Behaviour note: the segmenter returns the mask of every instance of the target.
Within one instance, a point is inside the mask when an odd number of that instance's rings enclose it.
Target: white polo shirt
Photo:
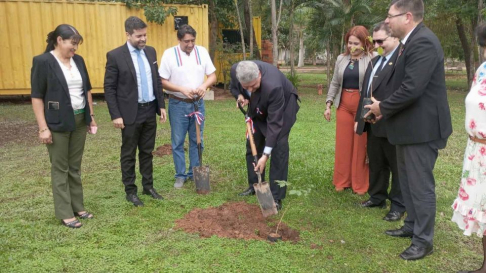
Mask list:
[[[204,47],[198,46],[194,46],[194,48],[189,55],[182,51],[179,45],[166,49],[161,59],[159,70],[159,75],[163,78],[176,85],[192,88],[196,88],[203,84],[205,76],[214,73],[216,69],[213,64],[207,51]],[[166,93],[182,98],[188,98],[180,92],[174,92],[165,90]]]

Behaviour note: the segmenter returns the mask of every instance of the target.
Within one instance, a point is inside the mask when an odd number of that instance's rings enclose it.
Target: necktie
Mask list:
[[[141,50],[136,49],[137,57],[138,64],[141,81],[142,97],[143,102],[149,102],[149,93],[147,77],[145,69],[145,67],[141,54]]]
[[[372,86],[375,77],[377,77],[379,73],[383,68],[385,63],[386,63],[386,57],[384,57],[382,56],[377,64],[379,64],[379,65],[374,75],[371,79],[371,83],[368,87],[367,94],[369,98],[370,94],[370,89],[371,89],[373,85]]]

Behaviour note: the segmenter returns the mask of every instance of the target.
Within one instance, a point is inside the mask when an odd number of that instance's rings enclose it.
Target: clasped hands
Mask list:
[[[366,113],[364,117],[365,121],[373,124],[380,120],[382,117],[381,111],[379,106],[380,102],[373,97],[371,97],[371,99],[373,103],[370,105],[365,105],[364,108],[366,108],[370,109],[370,111]],[[375,118],[370,120],[366,119],[370,114],[374,114],[375,116]]]
[[[196,88],[182,87],[180,90],[180,92],[188,98],[191,99],[195,98],[193,97],[197,97],[200,99],[204,97],[205,96],[206,88],[202,87],[204,86],[200,86]]]

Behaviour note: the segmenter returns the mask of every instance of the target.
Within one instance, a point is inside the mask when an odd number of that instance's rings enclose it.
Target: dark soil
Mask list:
[[[156,148],[156,151],[153,152],[153,155],[160,157],[167,155],[173,154],[172,153],[172,151],[171,144],[165,144]]]
[[[226,203],[219,207],[203,209],[197,208],[186,214],[184,218],[176,221],[177,228],[189,233],[199,233],[199,237],[208,238],[214,235],[226,238],[266,240],[269,233],[274,233],[281,214],[277,215],[277,219],[273,218],[263,218],[259,205],[249,204],[242,201],[240,202]],[[300,240],[299,236],[299,232],[291,229],[285,224],[281,222],[278,233],[282,236],[282,240],[296,242]]]
[[[214,92],[214,100],[235,100],[233,96],[230,92],[229,90],[224,90],[221,85],[221,87],[217,86],[214,86],[211,88]]]
[[[0,147],[5,146],[9,144],[14,144],[35,145],[40,144],[37,138],[38,134],[38,127],[36,123],[29,122],[16,120],[0,120]]]

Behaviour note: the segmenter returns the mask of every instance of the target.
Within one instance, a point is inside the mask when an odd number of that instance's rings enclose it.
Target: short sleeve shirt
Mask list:
[[[216,69],[213,64],[207,51],[204,47],[199,46],[195,46],[189,55],[182,51],[179,45],[166,49],[161,59],[159,70],[159,75],[163,78],[176,85],[192,88],[196,88],[202,84],[205,76],[214,73]],[[179,92],[166,91],[167,93],[181,98],[185,98],[185,96]]]

